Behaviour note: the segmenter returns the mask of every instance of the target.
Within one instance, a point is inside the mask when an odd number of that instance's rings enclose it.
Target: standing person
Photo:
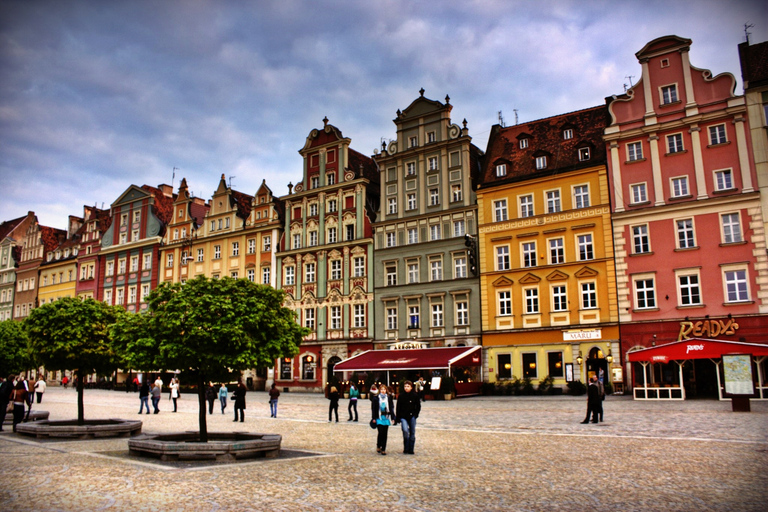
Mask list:
[[[208,402],[209,406],[209,415],[212,415],[213,411],[214,403],[217,396],[217,392],[212,382],[210,382],[205,391],[205,397]]]
[[[331,386],[328,398],[330,400],[329,409],[329,422],[333,421],[332,420],[332,415],[335,411],[336,422],[338,422],[338,414],[339,394],[337,389],[335,386]]]
[[[369,391],[369,400],[374,401],[375,398],[378,394],[378,387],[376,384],[372,384],[372,385]]]
[[[349,402],[348,409],[349,417],[348,421],[354,421],[357,422],[358,420],[357,402],[360,394],[355,385],[351,383],[349,394]],[[354,420],[353,420],[352,411],[354,408]]]
[[[176,413],[177,411],[177,400],[179,397],[179,384],[177,378],[173,378],[169,386],[170,390],[170,398],[172,399],[174,408],[173,412]]]
[[[24,414],[25,404],[27,401],[28,392],[25,387],[23,379],[17,382],[10,398],[14,405],[13,412],[13,432],[16,432],[17,423],[21,423],[24,418]]]
[[[598,423],[598,411],[597,407],[600,399],[598,387],[596,383],[596,377],[590,377],[590,382],[588,387],[587,410],[587,414],[584,421],[580,422],[583,424],[589,423],[590,414],[592,414],[592,423]]]
[[[21,380],[27,393],[26,392],[27,411],[25,416],[24,421],[28,421],[32,406],[33,402],[33,395],[30,390],[30,386],[28,380],[21,376]]]
[[[161,397],[161,386],[157,386],[157,382],[156,380],[152,387],[151,394],[153,407],[154,409],[154,414],[158,414],[160,412],[159,408],[159,404]]]
[[[227,405],[228,390],[225,384],[221,383],[218,394],[221,406],[221,412],[223,416],[224,412]]]
[[[34,388],[37,399],[37,403],[40,404],[42,400],[43,395],[46,389],[46,383],[44,378],[39,378],[35,384]]]
[[[154,383],[154,386],[158,388],[161,392],[162,390],[163,382],[160,376],[161,375],[158,375]]]
[[[421,400],[418,394],[415,390],[411,381],[405,381],[403,388],[404,392],[399,395],[397,400],[396,419],[401,425],[403,436],[404,449],[403,454],[414,454],[415,436],[416,421],[419,415],[421,406]]]
[[[7,379],[0,384],[0,431],[2,431],[2,427],[6,417],[8,404],[10,403],[11,395],[13,392],[15,375],[9,375]]]
[[[375,420],[378,432],[377,439],[377,452],[382,455],[386,455],[386,447],[387,443],[388,429],[395,417],[394,406],[394,401],[392,395],[388,393],[386,385],[381,384],[379,388],[378,393],[372,400],[372,420]]]
[[[603,422],[603,403],[602,403],[605,399],[605,389],[601,378],[598,376],[596,383],[598,388],[599,396],[596,407],[598,415],[599,422]],[[602,369],[600,369],[600,375],[602,375]]]
[[[65,375],[64,375],[61,381],[62,384],[65,390],[67,388],[69,380],[67,376]]]
[[[275,384],[273,383],[269,392],[269,400],[271,417],[276,419],[277,415],[277,410],[278,398],[280,395],[280,391],[277,389]]]
[[[244,422],[244,411],[246,408],[246,398],[245,398],[247,390],[241,379],[240,381],[239,379],[237,387],[233,394],[235,417],[234,422],[238,422],[238,411],[240,411],[239,418],[240,418],[240,422]]]
[[[140,409],[139,414],[142,414],[145,405],[146,407],[146,414],[150,414],[149,402],[148,402],[150,391],[149,386],[147,382],[143,382],[139,390],[140,405]]]
[[[138,391],[140,382],[139,381],[138,376],[135,376],[133,380],[133,390],[134,392]]]

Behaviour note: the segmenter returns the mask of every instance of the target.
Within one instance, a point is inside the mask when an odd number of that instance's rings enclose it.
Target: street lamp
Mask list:
[[[580,350],[579,353],[576,359],[577,364],[580,365],[581,365],[583,361],[582,353]]]
[[[606,360],[609,364],[612,363],[613,357],[611,352],[609,351],[608,355],[606,356]]]

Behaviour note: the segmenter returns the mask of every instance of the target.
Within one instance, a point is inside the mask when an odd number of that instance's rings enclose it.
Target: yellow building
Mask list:
[[[606,158],[601,136],[606,117],[605,106],[589,109],[506,128],[496,125],[492,130],[477,191],[479,214],[479,263],[481,275],[481,306],[483,318],[483,344],[486,349],[486,368],[489,381],[530,378],[535,384],[550,375],[556,387],[564,387],[571,380],[586,381],[589,374],[603,371],[606,381],[611,367],[619,367],[619,336]]]
[[[46,253],[40,266],[39,275],[38,304],[44,305],[66,297],[76,297],[78,273],[77,259],[79,246],[79,238],[75,236],[82,226],[83,219],[75,216],[70,216],[66,238],[61,236],[57,245]]]

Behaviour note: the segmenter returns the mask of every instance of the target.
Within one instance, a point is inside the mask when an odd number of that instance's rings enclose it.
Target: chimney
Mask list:
[[[288,193],[289,195],[292,194],[293,186],[294,185],[290,182],[289,181],[288,188]]]
[[[157,188],[160,189],[164,196],[171,197],[173,196],[173,189],[171,185],[164,184],[160,184]]]

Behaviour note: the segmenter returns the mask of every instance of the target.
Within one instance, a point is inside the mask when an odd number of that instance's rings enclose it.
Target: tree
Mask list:
[[[298,325],[293,311],[282,306],[285,292],[243,279],[211,279],[201,276],[184,283],[163,283],[147,296],[148,312],[126,315],[112,330],[120,351],[129,367],[140,369],[178,369],[195,381],[198,388],[200,442],[208,442],[205,399],[205,383],[211,380],[227,382],[232,372],[260,366],[272,366],[277,358],[297,355],[302,338],[311,331]]]
[[[31,350],[44,366],[50,369],[75,369],[77,376],[78,408],[78,425],[84,424],[83,390],[85,377],[95,372],[102,374],[112,372],[120,363],[110,338],[110,327],[125,313],[122,308],[91,299],[64,298],[34,309],[24,323],[29,337]]]
[[[11,320],[0,322],[0,375],[6,377],[10,374],[17,374],[35,366],[35,362],[31,354],[29,346],[29,340],[23,322]]]

